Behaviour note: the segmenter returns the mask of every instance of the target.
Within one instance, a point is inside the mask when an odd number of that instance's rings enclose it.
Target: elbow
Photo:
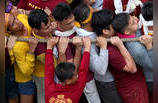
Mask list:
[[[131,73],[136,73],[137,71],[136,65],[134,61],[133,62],[129,64],[129,68],[131,69],[129,69]]]
[[[126,65],[124,69],[124,71],[132,73],[136,73],[137,71],[137,69],[135,65]]]
[[[136,73],[137,72],[137,68],[132,68],[130,72],[132,73]]]

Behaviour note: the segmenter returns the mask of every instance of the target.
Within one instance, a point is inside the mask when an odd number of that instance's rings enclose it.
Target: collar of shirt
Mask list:
[[[119,38],[135,38],[137,36],[135,35],[130,35],[118,33],[117,36],[118,34]]]

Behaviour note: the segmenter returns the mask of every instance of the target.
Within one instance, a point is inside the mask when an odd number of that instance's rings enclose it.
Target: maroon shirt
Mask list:
[[[66,2],[66,0],[49,0],[45,1],[39,0],[20,0],[17,6],[19,7],[17,8],[25,9],[26,10],[41,9],[45,9],[45,7],[47,7],[52,11],[55,6],[59,4],[58,3],[62,2]]]
[[[63,86],[60,84],[56,84],[54,80],[54,61],[52,57],[53,56],[52,49],[51,51],[50,49],[46,51],[45,64],[45,103],[56,103],[60,101],[60,102],[65,103],[78,103],[81,95],[82,95],[84,87],[85,87],[86,83],[88,69],[89,65],[90,57],[90,53],[88,52],[84,52],[80,67],[79,68],[78,79],[75,84],[67,85]]]
[[[129,73],[125,71],[123,71],[124,66],[125,68],[126,62],[124,58],[121,54],[117,47],[114,46],[110,44],[108,44],[109,58],[109,64],[108,68],[111,72],[114,77],[115,83],[119,93],[120,94],[122,98],[125,103],[148,103],[148,96],[146,83],[144,75],[142,71],[142,69],[138,68],[136,73]],[[141,98],[143,99],[140,99]],[[140,102],[137,102],[138,101]]]

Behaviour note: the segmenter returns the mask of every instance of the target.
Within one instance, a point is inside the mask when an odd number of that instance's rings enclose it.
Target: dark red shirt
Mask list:
[[[45,9],[45,7],[47,7],[52,11],[55,6],[59,3],[61,2],[65,2],[66,4],[66,0],[49,0],[45,1],[39,0],[20,0],[18,4],[18,8],[25,9],[26,10],[41,9]]]
[[[138,95],[139,95],[138,97],[142,95],[144,95],[145,95],[146,98],[148,98],[147,96],[148,92],[147,94],[147,89],[145,88],[147,88],[145,79],[142,69],[141,69],[137,67],[137,72],[135,73],[129,73],[125,71],[123,71],[124,66],[125,68],[126,62],[124,58],[121,54],[117,47],[114,46],[110,44],[108,44],[108,48],[107,46],[109,53],[109,64],[108,68],[111,72],[114,77],[115,83],[119,93],[123,99],[124,102],[127,103],[132,103],[132,102],[126,102],[131,100],[128,99],[132,99],[127,97],[131,95],[131,98],[133,94],[138,88],[142,91],[142,94],[139,91]],[[135,100],[139,99],[141,98],[134,97],[133,98]],[[148,103],[148,100],[145,102],[144,103]],[[142,103],[140,99],[140,101],[139,103]],[[134,102],[133,103],[137,103],[138,102]]]
[[[45,64],[45,102],[48,103],[56,103],[60,101],[60,102],[65,103],[78,103],[81,95],[82,95],[84,87],[85,87],[87,78],[87,74],[89,65],[90,57],[90,53],[88,52],[84,52],[83,57],[81,63],[81,65],[79,67],[78,79],[75,84],[71,85],[67,85],[63,86],[60,84],[56,84],[54,80],[54,61],[52,57],[53,56],[52,49],[51,51],[50,49],[46,51]]]

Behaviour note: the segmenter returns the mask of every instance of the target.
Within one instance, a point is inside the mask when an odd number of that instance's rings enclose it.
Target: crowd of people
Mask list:
[[[153,90],[153,66],[152,59],[153,49],[152,51],[153,44],[152,40],[153,32],[153,5],[152,0],[6,0],[5,17],[5,51],[6,93],[6,98],[9,103],[153,103],[153,98],[152,94]],[[23,38],[25,40],[19,40],[19,38]]]

